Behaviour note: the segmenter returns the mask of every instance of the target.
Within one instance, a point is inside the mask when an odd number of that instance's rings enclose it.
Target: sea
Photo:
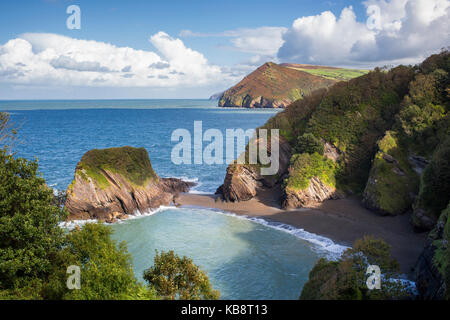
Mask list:
[[[29,159],[38,159],[40,171],[49,186],[55,190],[65,190],[73,178],[76,165],[85,152],[89,150],[124,146],[143,147],[148,151],[153,168],[160,177],[176,177],[197,183],[191,193],[214,193],[223,182],[227,166],[226,159],[220,164],[175,164],[171,157],[172,151],[178,141],[173,141],[172,136],[175,130],[182,128],[194,134],[194,121],[201,121],[203,132],[209,129],[218,129],[225,138],[227,129],[256,129],[279,111],[268,109],[253,110],[234,108],[217,108],[217,101],[185,99],[155,100],[96,100],[0,101],[0,110],[9,112],[14,126],[18,132],[18,139],[13,145],[17,156]],[[174,250],[179,256],[188,256],[207,273],[214,288],[220,290],[222,299],[297,299],[312,267],[319,258],[324,257],[331,259],[338,257],[345,248],[326,238],[284,224],[270,223],[262,219],[244,217],[212,209],[191,207],[187,208],[163,207],[153,212],[148,212],[112,226],[114,240],[126,242],[133,259],[135,275],[141,280],[143,271],[152,265],[156,250],[163,251]],[[242,151],[236,146],[234,151],[237,156]]]

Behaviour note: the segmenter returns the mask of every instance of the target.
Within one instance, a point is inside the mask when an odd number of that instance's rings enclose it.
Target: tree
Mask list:
[[[7,153],[6,148],[0,151],[0,299],[157,299],[155,291],[137,282],[132,270],[131,259],[124,242],[118,245],[110,238],[111,230],[102,224],[87,224],[81,229],[76,229],[66,234],[58,225],[62,214],[61,210],[54,202],[53,191],[45,185],[45,181],[38,173],[38,162],[15,157]],[[67,276],[66,272],[69,265],[75,265],[81,267],[81,290],[69,290],[66,285]]]
[[[127,250],[125,242],[117,243],[111,239],[111,228],[99,223],[88,223],[83,228],[74,230],[67,235],[67,246],[68,256],[72,257],[70,263],[71,264],[80,266],[81,276],[81,289],[77,290],[71,290],[64,295],[64,299],[87,300],[105,300],[128,299],[155,299],[156,295],[153,290],[147,288],[136,280],[132,267],[131,257]]]
[[[52,273],[52,266],[63,244],[64,237],[63,232],[59,227],[60,209],[52,204],[53,198],[53,191],[46,186],[44,179],[37,174],[38,164],[37,160],[31,161],[9,155],[5,149],[0,150],[0,290],[12,290],[16,292],[22,288],[28,288],[24,296],[34,296],[36,292],[42,290],[42,285]]]
[[[157,250],[154,260],[154,266],[144,271],[144,278],[157,292],[161,296],[166,299],[199,300],[211,300],[218,299],[220,295],[219,291],[213,290],[206,273],[194,264],[192,260],[186,257],[181,258],[172,251],[159,253]]]
[[[390,246],[382,240],[367,236],[356,241],[352,248],[346,250],[340,259],[336,261],[329,261],[322,258],[318,262],[310,272],[308,280],[304,286],[301,294],[300,299],[307,300],[378,300],[403,298],[409,295],[406,285],[397,280],[399,276],[399,263],[390,256]],[[380,267],[382,280],[380,289],[369,290],[366,283],[367,277],[366,273],[368,265],[376,265]]]
[[[9,114],[5,112],[0,112],[0,143],[4,143],[11,142],[15,137],[17,133],[15,129],[13,129],[11,123]]]

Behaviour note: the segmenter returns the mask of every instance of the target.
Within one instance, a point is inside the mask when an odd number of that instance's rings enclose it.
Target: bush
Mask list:
[[[306,300],[379,300],[404,298],[410,294],[405,286],[398,281],[392,281],[399,277],[399,264],[390,255],[390,247],[382,240],[367,236],[355,242],[352,248],[346,250],[340,259],[336,261],[329,261],[321,258],[311,271],[307,282],[304,286],[299,299]],[[379,265],[382,277],[381,282],[381,289],[369,290],[366,283],[367,277],[366,272],[368,265]]]
[[[307,188],[311,178],[318,177],[321,181],[327,185],[334,187],[336,186],[335,175],[337,168],[337,164],[333,161],[316,153],[312,154],[305,153],[301,154],[294,154],[291,159],[291,163],[289,169],[289,177],[285,188],[295,190],[303,190]]]
[[[321,140],[316,138],[313,134],[309,133],[305,133],[297,138],[297,144],[295,149],[297,153],[301,154],[302,153],[306,153],[310,154],[317,153],[321,155],[325,154],[324,153],[324,145],[321,141]]]
[[[140,290],[142,286],[137,282],[132,269],[131,257],[126,248],[126,244],[123,242],[117,245],[110,237],[111,233],[110,227],[96,223],[88,223],[83,228],[74,230],[67,235],[67,250],[72,261],[66,263],[80,266],[81,272],[81,290],[72,290],[64,295],[64,299],[77,300],[105,300],[128,299]]]
[[[154,259],[154,266],[144,271],[144,278],[157,293],[165,299],[200,300],[211,300],[218,299],[220,295],[219,291],[213,290],[206,273],[194,264],[192,260],[186,257],[181,258],[172,251],[157,253]]]

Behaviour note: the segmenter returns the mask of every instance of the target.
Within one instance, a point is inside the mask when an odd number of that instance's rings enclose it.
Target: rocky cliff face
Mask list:
[[[288,142],[283,138],[281,137],[279,144],[279,169],[277,174],[273,176],[264,176],[260,174],[260,168],[258,165],[242,164],[233,163],[228,166],[226,175],[223,184],[217,189],[216,194],[220,194],[225,201],[237,202],[238,201],[246,201],[256,196],[261,188],[268,189],[272,188],[277,184],[281,183],[289,165],[289,161],[291,154],[291,149]]]
[[[178,193],[188,191],[192,184],[178,179],[167,178],[169,179],[159,178],[153,171],[145,148],[137,149],[128,147],[99,150],[92,150],[85,154],[77,166],[74,179],[67,191],[67,196],[65,207],[69,213],[68,220],[79,220],[94,219],[103,220],[110,223],[114,222],[118,219],[126,219],[129,215],[157,208],[162,205],[169,205]]]
[[[301,98],[316,89],[328,87],[337,81],[290,68],[281,66],[271,62],[267,62],[246,77],[236,85],[226,91],[221,95],[218,103],[219,107],[234,107],[257,108],[284,108],[294,101]]]
[[[286,189],[283,202],[282,207],[286,209],[294,209],[304,207],[311,207],[317,204],[326,200],[333,199],[340,199],[344,197],[344,193],[340,192],[333,187],[328,185],[323,182],[317,177],[312,177],[309,182],[308,187],[302,190],[298,190]]]
[[[443,211],[434,229],[430,233],[425,247],[417,262],[415,269],[416,273],[416,283],[420,298],[425,300],[436,299],[450,299],[450,243],[450,202],[448,208]]]

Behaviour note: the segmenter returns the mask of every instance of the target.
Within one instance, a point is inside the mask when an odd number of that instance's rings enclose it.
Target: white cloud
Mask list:
[[[365,23],[358,22],[351,6],[342,10],[339,18],[329,11],[323,12],[319,15],[300,18],[294,21],[293,25],[284,35],[284,43],[278,52],[278,58],[283,61],[334,65],[363,65],[370,66],[382,64],[414,63],[441,48],[449,45],[449,38],[450,0],[369,0],[364,3],[367,8],[374,5],[378,6],[380,14],[377,29],[369,28]]]
[[[193,32],[189,30],[184,30],[180,32],[180,37],[222,37],[231,38],[229,46],[233,49],[243,52],[255,54],[263,56],[275,56],[279,49],[283,43],[283,35],[288,29],[284,27],[269,27],[250,28],[243,28],[234,30],[230,30],[218,33],[203,33]]]
[[[158,53],[150,51],[138,50],[127,47],[117,47],[108,43],[76,39],[55,34],[33,33],[24,34],[0,46],[0,82],[23,85],[87,86],[122,87],[169,87],[209,85],[221,83],[227,85],[237,80],[234,76],[228,73],[223,73],[219,66],[211,65],[201,53],[186,47],[180,39],[174,39],[162,31],[150,37],[150,42],[157,48]]]

